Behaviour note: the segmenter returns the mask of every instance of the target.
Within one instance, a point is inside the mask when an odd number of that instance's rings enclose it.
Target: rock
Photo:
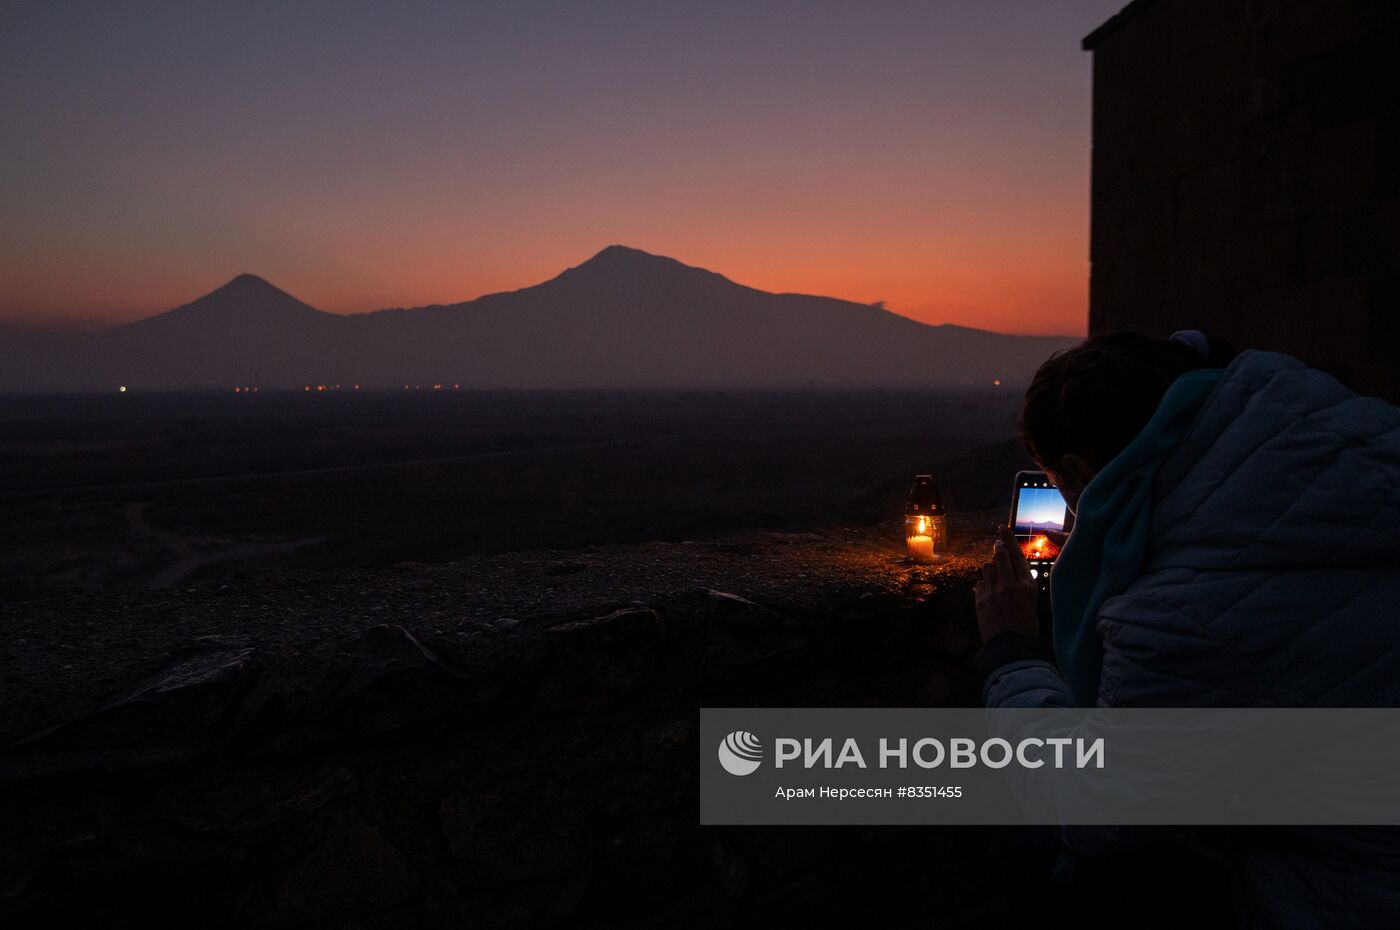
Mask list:
[[[688,804],[628,818],[616,823],[609,822],[605,833],[594,840],[592,895],[595,899],[627,901],[635,910],[652,911],[704,876],[703,846],[698,841],[699,829],[692,808]]]
[[[700,589],[691,599],[701,604],[706,620],[706,656],[709,667],[732,667],[745,666],[784,653],[799,649],[806,644],[806,635],[797,621],[777,614],[738,595],[709,589]]]
[[[542,570],[544,574],[553,576],[579,573],[588,570],[589,564],[583,561],[571,560],[556,560],[543,563]]]
[[[263,769],[232,777],[210,777],[163,792],[152,807],[162,820],[176,824],[193,833],[219,835],[240,842],[260,842],[286,828],[288,824],[307,821],[326,807],[353,795],[357,789],[355,776],[341,764],[329,764],[309,772],[297,770]]]
[[[426,644],[437,657],[461,677],[461,701],[476,706],[486,705],[511,697],[513,692],[523,692],[528,668],[538,657],[540,650],[539,637],[514,618],[501,617],[458,628],[452,632],[431,638]]]
[[[56,772],[111,769],[184,762],[209,752],[263,665],[255,649],[234,647],[217,639],[203,638],[174,653],[161,669],[110,700],[90,715],[59,725],[15,744],[0,763],[0,776],[29,777]]]
[[[947,675],[939,673],[933,673],[917,691],[914,698],[915,706],[942,707],[948,706],[951,693],[951,686]]]
[[[419,890],[419,877],[406,858],[352,807],[341,807],[310,828],[307,847],[278,868],[274,881],[275,910],[280,923],[298,926],[306,924],[328,925],[387,908],[413,897]]]
[[[336,643],[318,702],[317,735],[322,738],[354,739],[370,736],[405,736],[439,727],[461,715],[464,705],[460,699],[466,689],[463,677],[400,625],[379,625]]]
[[[658,663],[666,628],[657,613],[649,608],[624,608],[596,618],[553,626],[545,630],[544,638],[548,654],[547,672],[537,695],[537,704],[545,710],[593,712],[609,707],[627,698],[650,680]]]
[[[171,925],[231,926],[245,891],[259,880],[248,867],[246,849],[219,836],[186,834],[157,824],[123,819],[94,831],[68,836],[35,862],[34,874],[19,887],[18,901],[0,900],[0,921],[8,930],[29,927],[148,926]]]
[[[348,672],[336,697],[343,699],[378,685],[396,674],[426,670],[439,664],[435,656],[418,642],[416,638],[400,625],[378,625],[340,641],[340,654],[346,661]]]
[[[475,887],[487,887],[533,879],[564,878],[584,867],[585,834],[582,815],[577,805],[567,801],[564,790],[553,783],[528,777],[508,781],[488,791],[445,798],[440,805],[441,824],[455,860],[462,868],[464,882]]]
[[[0,755],[0,774],[73,770],[79,777],[9,780],[0,803],[0,925],[338,927],[737,926],[865,913],[879,894],[867,876],[917,874],[926,898],[959,915],[960,901],[995,899],[992,879],[981,884],[965,835],[941,831],[845,830],[698,826],[698,706],[887,704],[909,706],[963,702],[961,664],[977,643],[968,589],[975,567],[934,595],[904,590],[905,568],[873,569],[859,550],[844,564],[793,542],[790,559],[766,560],[778,539],[746,545],[655,545],[628,552],[623,569],[610,549],[587,555],[588,571],[548,567],[558,552],[501,556],[508,577],[410,565],[384,574],[392,588],[357,573],[342,600],[299,584],[280,599],[247,599],[268,625],[233,635],[258,637],[257,651],[236,639],[206,639],[163,659],[175,617],[199,632],[233,620],[227,603],[180,596],[159,625],[113,634],[136,684],[106,701],[103,685],[63,650],[44,671],[79,695],[46,716],[19,703],[42,683],[33,675],[7,691],[15,735],[67,718],[69,722]],[[90,631],[53,633],[52,642],[81,645],[110,621],[94,614]],[[366,617],[412,616],[412,627],[380,626],[347,637]],[[932,911],[894,905],[901,926]]]
[[[512,617],[498,617],[487,621],[483,625],[485,631],[499,635],[509,635],[518,629],[520,625],[520,620]]]
[[[662,721],[650,726],[591,728],[569,748],[570,768],[570,786],[590,810],[596,810],[610,821],[620,821],[646,814],[686,806],[698,783],[697,754],[698,721],[692,717]],[[618,792],[617,785],[628,784],[627,791]]]
[[[581,807],[577,800],[555,783],[536,777],[513,777],[485,791],[446,797],[439,805],[441,826],[464,885],[476,889],[491,889],[509,886],[530,889],[525,901],[538,923],[547,924],[564,919],[577,905],[589,887],[589,840]]]
[[[973,628],[963,624],[940,618],[936,627],[932,645],[935,650],[950,657],[959,658],[975,652],[975,645],[972,640]]]
[[[746,860],[719,842],[712,842],[708,848],[707,863],[710,874],[724,896],[730,898],[737,898],[743,895],[748,887],[751,870]]]

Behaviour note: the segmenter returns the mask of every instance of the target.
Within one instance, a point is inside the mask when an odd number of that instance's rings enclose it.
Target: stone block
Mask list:
[[[351,806],[337,809],[315,826],[314,843],[279,867],[274,878],[275,911],[280,923],[292,925],[330,925],[385,909],[415,896],[419,890],[419,877],[406,858]]]
[[[650,681],[660,660],[666,625],[651,608],[626,608],[595,618],[550,627],[545,631],[544,639],[551,658],[548,674],[541,683],[537,698],[540,708],[564,711],[598,711],[624,700]]]

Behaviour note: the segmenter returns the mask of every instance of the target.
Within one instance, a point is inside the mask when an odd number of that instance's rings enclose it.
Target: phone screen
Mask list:
[[[1052,565],[1061,548],[1049,533],[1064,533],[1070,528],[1071,518],[1065,500],[1043,472],[1023,471],[1016,476],[1011,525],[1034,576],[1042,586],[1047,585]]]

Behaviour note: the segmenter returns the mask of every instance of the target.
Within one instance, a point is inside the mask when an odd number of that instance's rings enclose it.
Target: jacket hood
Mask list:
[[[1321,567],[1369,567],[1400,564],[1396,541],[1400,528],[1400,495],[1396,494],[1400,465],[1400,410],[1378,399],[1360,397],[1332,377],[1283,354],[1247,350],[1230,365],[1179,445],[1165,458],[1155,481],[1149,565],[1151,569],[1240,570]]]

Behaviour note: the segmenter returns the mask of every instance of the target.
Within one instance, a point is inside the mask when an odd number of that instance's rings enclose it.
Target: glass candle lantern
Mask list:
[[[908,558],[916,562],[933,562],[941,558],[947,547],[946,512],[937,487],[930,474],[916,475],[906,508],[905,525],[905,541]]]

